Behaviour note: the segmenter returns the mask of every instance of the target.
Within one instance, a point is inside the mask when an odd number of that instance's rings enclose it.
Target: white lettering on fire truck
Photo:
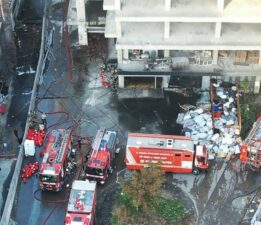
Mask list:
[[[143,159],[141,158],[153,159],[166,160],[167,158],[167,157],[153,156],[142,156],[141,154],[140,158]]]
[[[173,155],[168,153],[164,153],[154,152],[156,153],[152,152],[138,152],[135,154],[140,155],[155,155],[160,156],[158,155],[163,156],[170,156]]]
[[[173,163],[171,161],[167,161],[153,160],[140,160],[140,163],[158,163],[170,165]]]

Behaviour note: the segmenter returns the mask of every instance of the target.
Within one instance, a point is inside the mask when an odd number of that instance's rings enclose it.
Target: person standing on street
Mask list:
[[[19,144],[19,146],[22,142],[22,137],[19,137],[18,132],[18,130],[16,129],[14,129],[13,132],[15,136],[16,137]]]
[[[47,115],[43,112],[41,115],[42,122],[45,128],[46,128],[47,123],[46,119]]]

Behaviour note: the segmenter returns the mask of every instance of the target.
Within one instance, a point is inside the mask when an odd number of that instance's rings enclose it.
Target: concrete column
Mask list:
[[[162,81],[162,88],[168,88],[170,79],[170,76],[163,76]]]
[[[119,49],[121,50],[117,50],[117,54],[118,64],[122,64],[123,62],[123,50]]]
[[[116,32],[117,38],[121,38],[122,36],[121,23],[120,21],[116,20]]]
[[[215,38],[218,39],[221,37],[222,23],[220,22],[216,22],[215,27]]]
[[[121,10],[121,0],[115,0],[115,9],[117,10]]]
[[[123,52],[123,59],[128,60],[129,58],[129,49],[124,49]]]
[[[217,50],[213,50],[213,58],[212,56],[213,60],[212,59],[213,63],[213,64],[217,64],[218,62],[218,55],[219,51]]]
[[[118,75],[118,84],[119,88],[124,88],[124,79],[125,77],[120,75],[119,77]]]
[[[170,22],[164,22],[164,39],[168,39],[170,36]]]
[[[219,12],[223,12],[224,8],[224,0],[217,0],[217,7]]]
[[[201,89],[206,90],[208,90],[210,86],[210,76],[202,76],[202,82]]]
[[[164,50],[164,57],[170,57],[170,50]]]
[[[261,75],[257,75],[256,77],[254,89],[254,93],[257,94],[260,92],[260,87],[261,79]]]
[[[83,0],[76,0],[76,4],[77,18],[78,31],[79,45],[88,45],[87,28],[86,30],[85,23],[86,19],[85,8],[85,1]]]
[[[259,51],[259,65],[261,65],[261,51]]]
[[[171,8],[171,0],[165,0],[165,10],[170,10]]]

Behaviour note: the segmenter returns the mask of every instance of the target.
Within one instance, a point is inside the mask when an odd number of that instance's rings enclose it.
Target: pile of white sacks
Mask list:
[[[198,108],[194,110],[191,110],[185,113],[179,113],[176,123],[183,125],[183,131],[185,135],[191,137],[193,140],[195,145],[200,144],[205,144],[208,150],[211,157],[215,156],[220,157],[225,157],[240,153],[240,145],[242,142],[240,136],[239,138],[240,131],[236,128],[229,125],[229,121],[224,117],[222,117],[213,123],[211,113],[205,112],[202,108]]]

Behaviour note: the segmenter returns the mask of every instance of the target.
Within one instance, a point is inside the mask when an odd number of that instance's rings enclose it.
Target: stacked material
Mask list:
[[[213,105],[211,114],[210,112],[210,107],[206,100],[210,98],[203,92],[200,100],[197,104],[198,107],[196,109],[190,110],[185,113],[179,113],[176,123],[183,125],[183,131],[186,136],[190,136],[193,140],[195,145],[201,144],[205,144],[210,154],[215,155],[219,157],[227,157],[236,154],[240,153],[240,146],[242,142],[240,136],[240,121],[238,121],[237,104],[237,88],[234,86],[226,87],[222,87],[220,82],[217,86],[213,85],[214,89],[212,93],[212,97]]]
[[[179,112],[178,117],[176,122],[183,125],[183,131],[186,137],[187,136],[192,137],[193,140],[195,145],[200,144],[207,144],[210,142],[213,135],[213,125],[211,115],[210,113],[206,112],[201,108],[197,108],[196,110],[191,110],[185,113],[180,113]]]
[[[247,52],[248,51],[236,51],[235,58],[235,63],[245,63],[246,62]]]
[[[260,56],[259,51],[248,51],[247,56],[247,63],[252,64],[258,64],[259,62],[259,60]]]
[[[215,122],[219,125],[214,128],[213,123],[211,115],[209,112],[204,112],[203,108],[198,108],[195,110],[191,110],[185,113],[179,113],[178,117],[176,122],[183,125],[183,131],[186,136],[192,137],[195,145],[201,144],[205,144],[210,154],[211,155],[219,157],[225,157],[232,154],[238,154],[240,151],[240,145],[242,141],[239,137],[239,129],[226,125],[227,123],[226,119],[221,119]]]

